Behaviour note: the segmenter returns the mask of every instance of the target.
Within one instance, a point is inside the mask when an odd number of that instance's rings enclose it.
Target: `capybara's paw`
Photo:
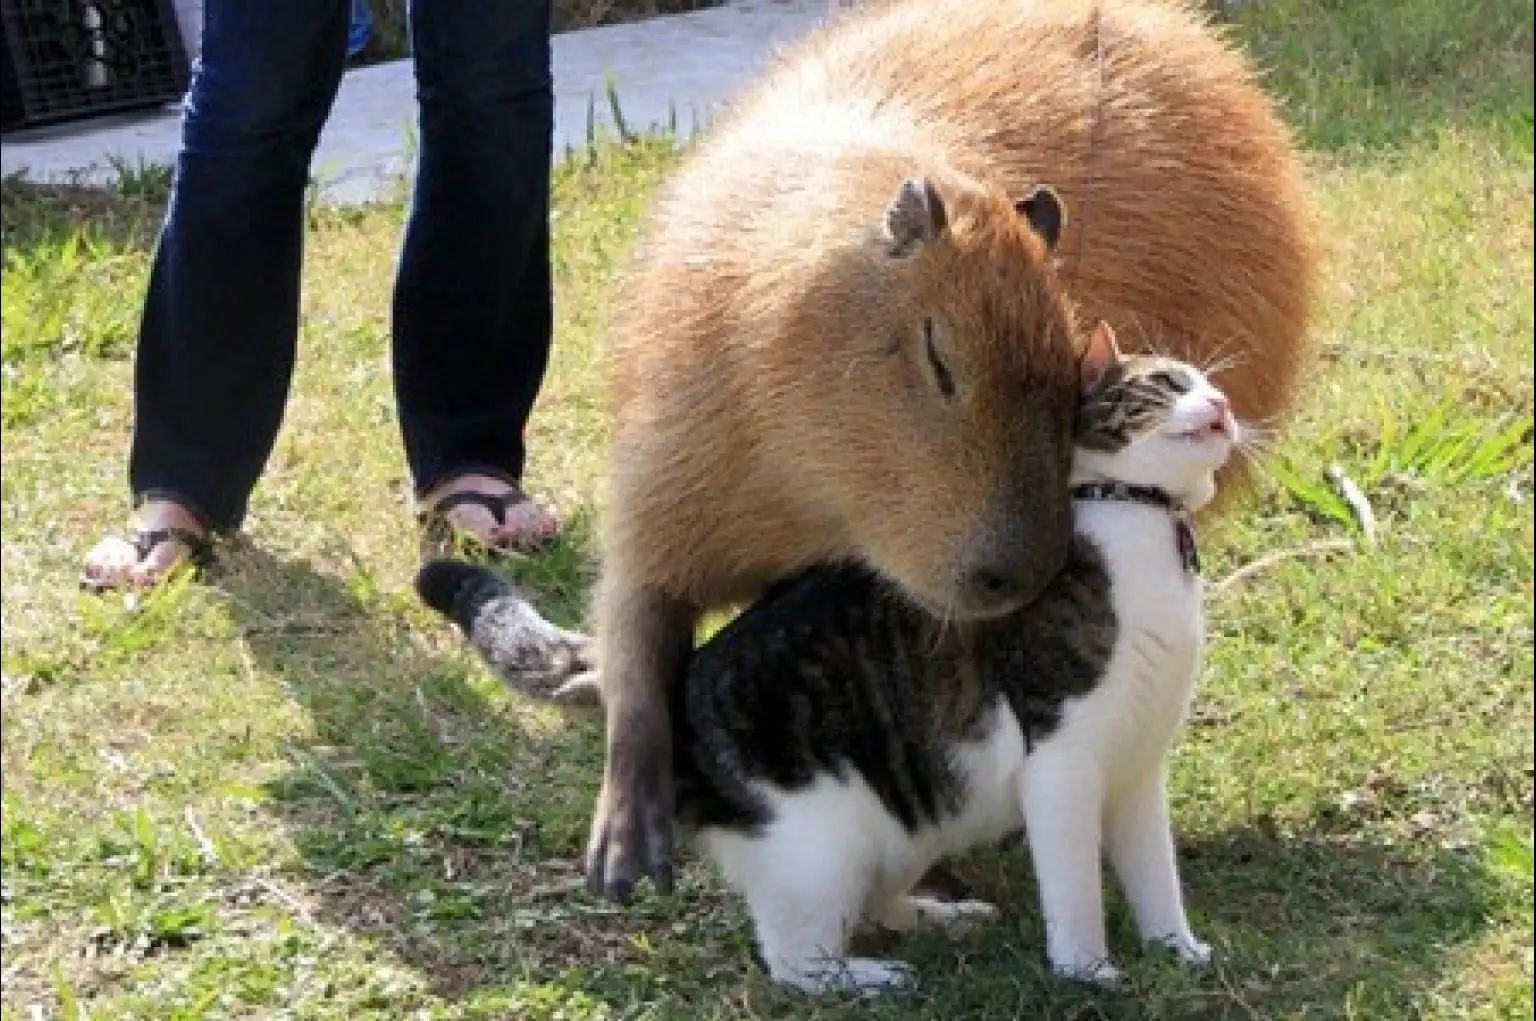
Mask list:
[[[649,755],[630,751],[628,763],[617,763],[606,778],[594,821],[586,859],[587,889],[592,893],[624,904],[632,900],[638,879],[649,877],[658,893],[669,896],[673,887],[672,851],[674,806],[669,757],[653,748]]]

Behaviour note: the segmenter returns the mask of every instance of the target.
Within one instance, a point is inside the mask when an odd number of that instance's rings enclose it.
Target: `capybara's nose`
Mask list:
[[[971,579],[972,594],[983,599],[1004,602],[1018,598],[1023,589],[1022,580],[1017,576],[1003,569],[994,567],[984,567],[973,571]]]
[[[987,562],[970,568],[964,582],[966,609],[975,615],[990,616],[1006,614],[1021,606],[1032,593],[1034,571],[1027,570],[1027,565],[998,562]]]
[[[1036,599],[1066,564],[1070,547],[1071,521],[1069,513],[1039,521],[1028,530],[1012,527],[1002,529],[973,544],[956,575],[957,601],[953,608],[961,617],[994,618],[1012,613]]]

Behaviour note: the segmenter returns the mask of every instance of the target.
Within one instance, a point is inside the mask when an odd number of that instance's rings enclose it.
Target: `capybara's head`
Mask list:
[[[1065,218],[1059,198],[1046,186],[1016,198],[967,180],[911,179],[886,192],[888,204],[866,243],[822,274],[797,323],[810,350],[821,344],[822,367],[813,389],[820,407],[800,434],[820,449],[803,454],[817,465],[822,500],[840,504],[850,541],[865,560],[936,612],[958,619],[1000,616],[1032,600],[1064,565],[1071,537],[1069,485],[1074,414],[1080,395],[1080,340],[1070,307],[1050,265]],[[833,303],[841,311],[833,322],[823,309]]]

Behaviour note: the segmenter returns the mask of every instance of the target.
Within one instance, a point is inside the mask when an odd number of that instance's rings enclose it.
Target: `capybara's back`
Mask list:
[[[1240,416],[1266,425],[1287,408],[1304,362],[1304,339],[1316,281],[1313,218],[1290,139],[1245,57],[1214,30],[1198,7],[1169,0],[895,0],[846,13],[831,27],[790,50],[728,118],[659,208],[636,290],[660,317],[677,312],[672,300],[658,303],[649,278],[678,255],[733,245],[731,222],[762,177],[779,169],[762,155],[787,137],[801,150],[886,139],[895,148],[914,138],[942,147],[952,165],[1017,195],[1045,181],[1058,191],[1070,216],[1057,253],[1060,273],[1084,323],[1104,317],[1127,349],[1152,347],[1202,365],[1229,365],[1218,377]],[[642,318],[619,332],[650,344],[655,324]],[[635,367],[621,350],[615,364],[622,382]],[[704,347],[730,341],[711,332]]]
[[[1071,215],[1058,250],[1058,266],[1083,323],[1106,318],[1128,350],[1146,345],[1199,364],[1231,360],[1219,379],[1241,417],[1267,422],[1284,410],[1298,379],[1315,280],[1313,220],[1290,139],[1244,56],[1215,31],[1199,7],[1170,0],[898,0],[846,15],[838,25],[790,51],[733,118],[732,131],[747,136],[792,129],[835,112],[834,122],[869,132],[909,133],[913,124],[946,148],[953,165],[1018,195],[1040,181],[1051,182]]]

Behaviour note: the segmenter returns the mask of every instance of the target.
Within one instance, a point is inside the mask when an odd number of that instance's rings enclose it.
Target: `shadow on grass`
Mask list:
[[[314,735],[289,747],[290,771],[272,784],[272,805],[295,836],[306,886],[318,899],[317,918],[361,934],[414,971],[426,991],[459,1002],[516,1004],[531,986],[554,996],[721,1016],[805,1017],[806,1003],[756,980],[750,929],[738,901],[696,862],[684,869],[677,897],[618,908],[589,899],[581,889],[579,862],[601,762],[601,729],[595,713],[540,708],[500,694],[467,658],[437,653],[424,638],[418,611],[372,592],[366,579],[341,579],[249,549],[238,552],[220,585],[231,594],[251,655],[285,682],[313,717]],[[1127,912],[1113,900],[1112,944],[1135,978],[1127,995],[1102,994],[1050,980],[1042,962],[1043,930],[1027,854],[1019,847],[970,855],[958,867],[974,894],[1006,906],[1005,919],[954,947],[934,935],[902,937],[880,949],[916,964],[923,979],[918,991],[870,1005],[833,1002],[818,1008],[822,1017],[977,1018],[1220,1018],[1294,1016],[1410,1016],[1423,1006],[1455,959],[1454,947],[1479,935],[1498,901],[1492,880],[1475,854],[1416,843],[1391,847],[1332,831],[1338,821],[1320,817],[1302,834],[1241,827],[1184,842],[1184,877],[1198,929],[1219,948],[1221,963],[1198,975],[1138,951]]]
[[[504,697],[470,658],[437,654],[423,635],[436,625],[408,591],[384,596],[363,576],[341,579],[243,544],[225,556],[217,585],[229,594],[247,647],[261,668],[280,678],[313,720],[313,735],[287,746],[288,772],[268,785],[282,822],[294,835],[307,885],[321,897],[316,917],[373,938],[418,972],[438,994],[450,997],[527,970],[559,972],[563,967],[612,960],[630,940],[634,918],[604,905],[571,902],[601,766],[601,722],[591,711],[559,711]],[[548,568],[551,602],[570,600],[560,581],[575,570]]]
[[[1497,898],[1495,884],[1475,848],[1456,852],[1426,843],[1395,847],[1343,834],[1277,834],[1265,828],[1237,828],[1185,847],[1183,868],[1191,899],[1202,907],[1228,958],[1226,980],[1231,983],[1234,1007],[1245,1002],[1267,1015],[1402,1017],[1420,1014],[1447,970],[1457,966],[1450,948],[1475,938],[1489,923]]]
[[[1210,1019],[1270,1017],[1418,1017],[1457,962],[1455,946],[1473,940],[1486,928],[1498,901],[1497,882],[1471,854],[1425,846],[1389,846],[1346,836],[1282,835],[1258,827],[1239,827],[1181,843],[1181,870],[1195,932],[1217,948],[1217,961],[1209,971],[1187,970],[1159,951],[1139,948],[1130,912],[1114,893],[1109,895],[1110,949],[1131,979],[1123,994],[1104,994],[1048,978],[1043,961],[1043,924],[1026,849],[1020,845],[971,855],[959,865],[975,895],[1005,906],[1004,920],[955,949],[934,935],[905,939],[883,951],[918,963],[922,973],[958,978],[925,982],[928,993],[910,1004],[910,1017],[1085,1019]]]
[[[34,182],[13,174],[0,183],[0,237],[6,257],[26,257],[37,250],[53,248],[78,235],[121,252],[150,252],[162,221],[168,196],[164,191],[146,186],[139,192],[126,194],[119,190],[83,184]]]

